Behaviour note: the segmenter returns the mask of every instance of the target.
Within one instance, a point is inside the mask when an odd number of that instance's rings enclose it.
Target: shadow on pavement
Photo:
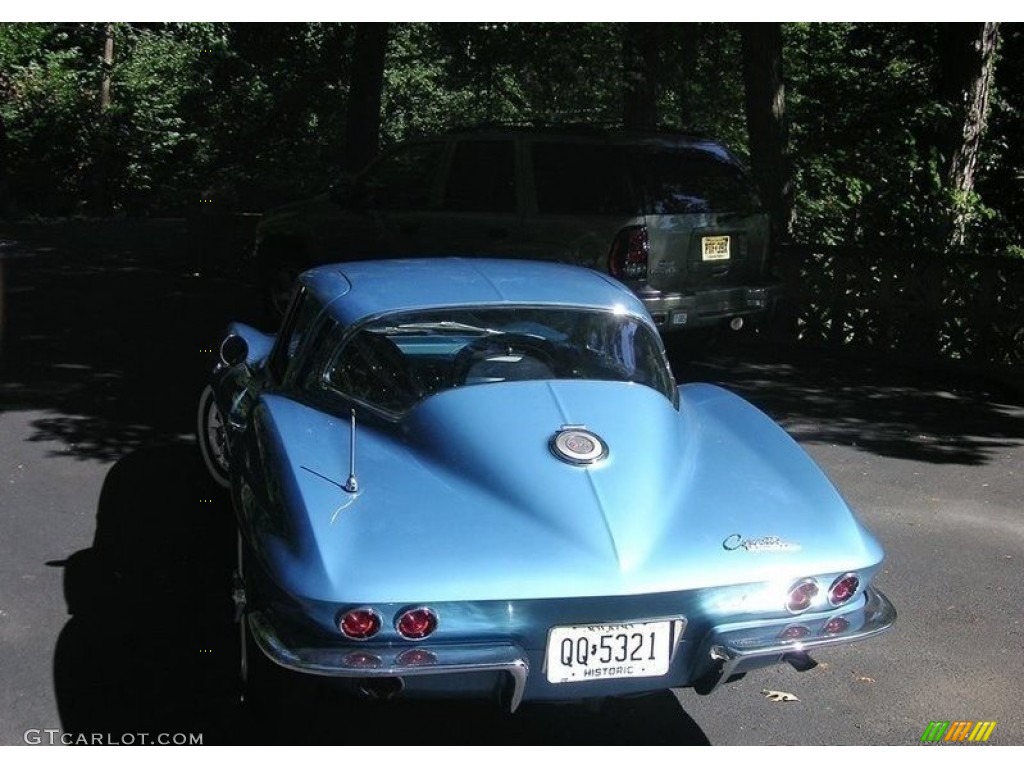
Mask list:
[[[875,455],[940,464],[980,465],[993,460],[1005,448],[1024,445],[1024,395],[996,381],[943,368],[917,370],[881,360],[867,361],[812,348],[763,343],[756,336],[728,339],[709,354],[696,359],[686,354],[685,339],[669,341],[670,357],[678,382],[703,381],[718,383],[750,400],[802,442],[847,445]]]
[[[390,743],[427,744],[473,743],[588,744],[707,744],[707,738],[670,692],[638,698],[608,701],[598,712],[574,705],[526,705],[512,717],[499,710],[496,703],[475,701],[362,701],[319,686],[268,709],[239,704],[237,687],[238,643],[230,599],[231,572],[234,560],[234,531],[228,498],[208,481],[194,446],[164,446],[135,452],[118,461],[108,472],[100,497],[94,546],[52,566],[64,566],[65,595],[71,617],[59,635],[54,662],[55,689],[63,730],[69,734],[151,734],[201,733],[205,744],[318,744],[363,743],[383,732]]]
[[[0,235],[2,379],[0,383],[0,408],[47,411],[34,424],[37,441],[57,440],[64,454],[111,461],[144,446],[172,444],[188,438],[194,429],[194,404],[213,359],[204,349],[217,343],[220,331],[231,319],[273,329],[239,265],[204,265],[199,277],[183,222],[127,220],[20,226]],[[939,369],[923,372],[882,362],[865,362],[812,349],[725,335],[724,343],[695,360],[686,353],[687,337],[669,340],[670,354],[679,381],[716,381],[752,400],[803,441],[845,444],[879,455],[939,463],[974,465],[988,462],[1003,448],[1024,443],[1024,415],[1021,394],[982,379]]]
[[[188,252],[183,221],[70,222],[59,225],[19,226],[15,231],[21,240],[0,236],[0,261],[3,311],[0,317],[0,409],[39,410],[45,413],[33,423],[38,441],[58,441],[56,453],[106,461],[114,460],[139,447],[177,442],[193,433],[196,401],[212,363],[212,355],[201,350],[212,347],[234,311],[253,318],[255,303],[236,278],[206,273],[199,277]]]

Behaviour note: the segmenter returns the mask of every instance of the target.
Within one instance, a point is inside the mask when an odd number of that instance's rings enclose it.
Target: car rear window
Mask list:
[[[529,380],[581,379],[629,382],[652,388],[676,404],[675,384],[656,333],[638,318],[610,311],[568,308],[503,306],[424,310],[387,315],[366,323],[333,352],[323,371],[322,382],[328,390],[396,414],[403,413],[428,396],[453,388]]]

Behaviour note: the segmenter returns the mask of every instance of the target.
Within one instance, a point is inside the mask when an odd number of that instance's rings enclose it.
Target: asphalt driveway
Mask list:
[[[202,733],[204,743],[352,743],[385,718],[399,742],[456,743],[471,731],[476,743],[850,744],[915,744],[930,720],[996,720],[991,744],[1024,744],[1024,722],[1018,697],[1024,683],[1024,398],[1012,386],[942,369],[922,371],[734,338],[697,362],[675,348],[672,361],[679,380],[715,381],[742,394],[773,416],[811,452],[885,546],[889,555],[879,583],[900,611],[897,629],[880,639],[823,653],[813,671],[780,668],[755,672],[705,698],[688,690],[610,703],[603,707],[528,706],[511,718],[478,703],[354,703],[321,693],[284,703],[279,713],[239,707],[233,679],[237,653],[228,597],[232,535],[227,499],[206,480],[193,439],[194,406],[219,329],[230,319],[257,320],[261,311],[252,290],[230,269],[193,259],[180,221],[0,228],[0,744],[23,744],[26,731],[111,734]],[[787,691],[798,701],[771,702],[762,690]]]

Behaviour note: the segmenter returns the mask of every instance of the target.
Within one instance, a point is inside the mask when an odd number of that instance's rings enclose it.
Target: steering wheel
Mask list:
[[[457,354],[453,363],[451,379],[453,386],[460,386],[464,384],[467,376],[475,364],[500,356],[519,353],[541,362],[553,372],[557,372],[558,366],[549,341],[539,336],[515,333],[503,333],[480,337],[467,344]]]

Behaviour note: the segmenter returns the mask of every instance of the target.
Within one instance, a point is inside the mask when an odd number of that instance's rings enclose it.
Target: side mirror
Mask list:
[[[247,358],[249,349],[247,343],[243,337],[234,334],[230,334],[222,342],[219,349],[219,356],[222,363],[228,367],[234,367],[245,362]]]

